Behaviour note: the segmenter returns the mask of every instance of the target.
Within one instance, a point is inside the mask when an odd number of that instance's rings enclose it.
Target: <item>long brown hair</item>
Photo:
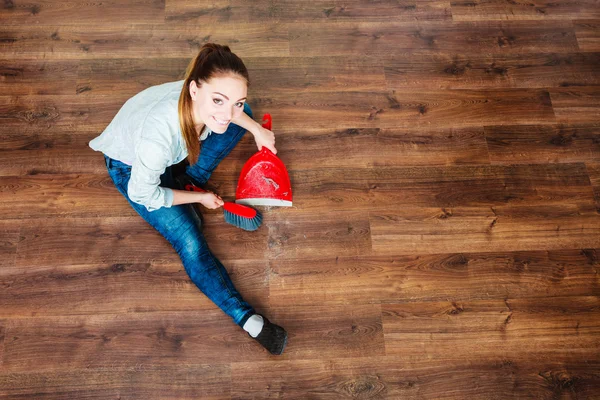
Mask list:
[[[250,84],[249,75],[247,70],[242,60],[230,50],[229,46],[212,43],[207,43],[203,45],[198,54],[189,64],[186,70],[184,84],[179,98],[178,107],[179,120],[182,132],[188,151],[188,160],[191,166],[196,163],[200,152],[200,142],[198,134],[194,126],[194,122],[192,108],[192,99],[189,90],[190,82],[195,81],[198,86],[216,76],[230,74],[236,74],[246,79],[247,86]],[[202,132],[204,126],[201,126],[199,131]]]

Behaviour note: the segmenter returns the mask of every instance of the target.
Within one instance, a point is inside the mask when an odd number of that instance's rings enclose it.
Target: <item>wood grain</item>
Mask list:
[[[333,21],[374,21],[451,20],[451,15],[448,1],[432,0],[415,0],[399,3],[395,1],[386,0],[375,3],[365,3],[359,0],[340,1],[336,0],[304,0],[291,2],[285,1],[276,2],[263,0],[248,2],[241,0],[225,0],[213,1],[210,5],[188,0],[168,0],[166,7],[166,23],[181,25],[203,24],[234,23],[260,21],[271,23],[292,22],[310,22],[319,21],[324,24]]]
[[[536,21],[535,25],[527,21],[501,21],[441,23],[420,21],[415,23],[389,22],[384,23],[372,22],[337,22],[333,24],[289,24],[290,56],[312,56],[327,52],[333,55],[343,55],[350,56],[354,54],[384,55],[388,56],[414,52],[418,54],[436,54],[440,52],[447,52],[465,54],[518,54],[536,52],[571,52],[579,50],[572,23],[568,21]]]
[[[7,267],[13,267],[15,262],[17,246],[19,239],[19,233],[21,228],[22,222],[18,220],[0,220],[0,253],[3,255],[0,258],[0,272]]]
[[[272,260],[270,270],[270,298],[272,304],[284,304],[290,302],[297,304],[350,304],[358,302],[369,302],[373,303],[443,301],[450,299],[464,301],[515,298],[540,298],[562,296],[596,296],[600,290],[597,274],[600,270],[597,249],[571,250],[488,253],[425,254],[412,254],[404,256],[377,256],[329,257],[293,260]]]
[[[600,125],[596,124],[572,125],[561,125],[551,126],[547,125],[541,126],[488,126],[484,128],[486,140],[488,147],[491,162],[495,164],[528,163],[569,163],[594,161],[600,159]]]
[[[60,265],[35,268],[22,274],[20,269],[6,268],[0,276],[0,301],[3,306],[0,312],[0,318],[16,318],[26,316],[46,316],[125,313],[134,312],[142,313],[155,311],[168,312],[208,310],[215,311],[219,308],[203,294],[189,278],[180,261],[153,261],[144,264],[122,263]],[[268,269],[264,260],[226,261],[226,267],[232,280],[245,300],[257,307],[266,308],[269,300],[263,294],[268,291],[268,277],[264,274]]]
[[[400,54],[385,59],[385,74],[389,89],[401,89],[408,88],[415,89],[426,88],[434,90],[439,89],[476,89],[499,88],[539,88],[600,85],[600,73],[597,67],[600,62],[600,53],[537,53],[515,54],[491,54],[487,53],[467,55],[459,53],[440,53],[430,55]]]
[[[316,129],[308,127],[302,130],[283,132],[277,138],[277,147],[287,167],[292,170],[301,171],[315,169],[317,159],[320,168],[364,168],[414,166],[474,165],[490,163],[483,128],[450,128],[446,129],[416,128],[380,128]],[[329,146],[333,141],[336,146]]]
[[[0,8],[0,18],[8,25],[57,25],[61,26],[83,24],[109,24],[118,21],[123,24],[148,23],[162,23],[164,15],[165,0],[138,0],[126,2],[111,0],[99,2],[88,2],[80,0],[71,0],[59,3],[49,0],[35,0],[31,2],[23,3],[10,1],[6,3],[4,7]]]
[[[600,9],[596,0],[531,0],[315,0],[216,0],[209,2],[186,0],[83,1],[7,0],[0,7],[0,247],[0,399],[237,399],[260,398],[311,399],[600,399],[600,279],[600,157],[598,121],[600,74]],[[258,312],[288,330],[288,345],[282,356],[271,356],[192,284],[174,248],[133,210],[108,177],[102,155],[90,149],[88,142],[103,131],[127,99],[149,87],[182,79],[189,61],[209,42],[227,45],[242,59],[249,73],[248,101],[256,121],[271,113],[278,154],[290,173],[294,207],[260,207],[264,224],[255,232],[245,232],[224,222],[222,210],[203,210],[202,233],[243,296]],[[207,187],[232,202],[242,166],[258,149],[253,135],[248,133],[212,175]]]
[[[389,92],[349,92],[299,93],[292,98],[284,94],[274,93],[268,96],[258,96],[253,99],[257,110],[272,110],[273,120],[289,129],[301,130],[309,120],[312,127],[322,129],[334,126],[338,129],[378,128],[460,128],[487,125],[503,124],[508,120],[515,124],[553,123],[554,117],[550,96],[546,90],[532,89],[502,89],[498,90],[456,90],[432,91],[418,90],[408,92],[404,90],[393,90]]]
[[[470,252],[484,252],[543,250],[554,250],[574,248],[597,248],[600,244],[600,221],[594,205],[584,209],[574,206],[547,206],[543,207],[527,206],[462,207],[449,209],[442,208],[408,207],[387,212],[373,212],[370,217],[373,254],[380,255],[399,255],[417,253],[433,254],[465,251]]]
[[[387,355],[400,354],[404,357],[410,356],[421,357],[447,357],[469,359],[505,357],[509,359],[527,357],[531,359],[540,358],[546,359],[566,353],[578,354],[582,359],[595,358],[599,326],[598,321],[590,317],[597,312],[599,304],[598,296],[584,297],[552,297],[541,301],[537,299],[516,299],[481,301],[412,303],[382,305],[382,309]]]
[[[405,207],[480,207],[490,214],[490,207],[503,206],[523,206],[532,208],[536,206],[543,207],[575,205],[589,206],[593,201],[593,194],[584,163],[565,164],[497,165],[418,167],[393,167],[305,170],[292,173],[291,178],[297,195],[294,209],[315,210],[326,208],[332,211],[365,210],[372,214],[381,209],[396,209],[401,212]],[[280,213],[293,214],[285,209]]]
[[[558,88],[550,90],[550,95],[552,102],[555,115],[558,122],[567,123],[598,123],[597,115],[600,115],[600,88],[592,86],[579,88]]]
[[[459,0],[451,2],[451,7],[452,17],[454,21],[468,21],[472,20],[476,21],[487,20],[543,20],[554,19],[558,20],[567,19],[575,19],[583,17],[600,18],[600,13],[596,0],[586,0],[574,2],[563,0],[564,1],[545,0],[523,1],[513,1],[507,2],[499,0]]]
[[[228,387],[231,377],[230,366],[222,364],[209,364],[187,363],[183,365],[170,367],[156,366],[145,363],[137,363],[124,367],[112,366],[74,369],[66,373],[62,371],[30,371],[8,374],[0,373],[0,396],[7,396],[12,399],[27,399],[33,396],[37,399],[94,399],[123,397],[140,399],[153,397],[187,399],[231,399]]]
[[[580,19],[572,21],[575,29],[578,44],[581,49],[585,51],[600,51],[600,19]]]
[[[456,399],[464,397],[499,399],[529,396],[537,398],[553,398],[575,396],[594,397],[599,380],[598,375],[600,365],[597,355],[589,355],[585,359],[577,355],[564,355],[559,362],[556,358],[500,357],[465,361],[461,359],[442,358],[410,357],[400,353],[392,356],[332,359],[316,361],[249,362],[232,364],[232,399],[259,398],[270,398],[284,391],[289,398],[349,399],[356,398],[388,398],[421,399],[425,398]]]
[[[206,42],[230,43],[233,51],[240,56],[289,56],[289,41],[287,27],[281,24],[268,25],[262,24],[238,24],[230,27],[222,25],[209,25],[200,30],[195,25],[188,28],[172,29],[161,24],[145,24],[118,24],[118,30],[113,26],[105,24],[88,25],[34,26],[4,26],[0,31],[0,59],[28,58],[33,59],[58,59],[62,60],[108,58],[144,58],[148,57],[173,58],[193,58]]]

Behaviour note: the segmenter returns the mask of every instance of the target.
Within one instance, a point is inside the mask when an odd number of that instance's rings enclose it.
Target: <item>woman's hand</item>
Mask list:
[[[211,209],[215,209],[220,207],[224,205],[224,201],[221,198],[221,197],[209,191],[204,192],[206,193],[201,193],[198,202],[206,207],[206,208]]]
[[[259,152],[263,146],[269,149],[275,154],[277,153],[275,146],[275,136],[273,132],[259,125],[253,133]]]

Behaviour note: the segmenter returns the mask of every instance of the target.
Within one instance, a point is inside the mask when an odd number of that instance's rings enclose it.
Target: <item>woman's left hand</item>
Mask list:
[[[271,150],[274,154],[278,153],[275,147],[275,136],[273,132],[261,126],[260,125],[254,133],[254,137],[259,151],[262,150],[263,146]]]

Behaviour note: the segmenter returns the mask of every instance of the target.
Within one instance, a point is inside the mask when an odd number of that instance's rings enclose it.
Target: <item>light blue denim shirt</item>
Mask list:
[[[179,163],[188,155],[179,122],[178,111],[178,102],[184,80],[181,80],[147,88],[126,101],[117,114],[102,134],[88,143],[93,150],[100,151],[111,158],[132,166],[131,177],[128,186],[128,195],[131,200],[145,206],[150,212],[163,207],[171,207],[173,203],[173,191],[169,188],[160,187],[160,177],[165,171],[167,167]],[[206,126],[199,140],[203,140],[212,133]]]

